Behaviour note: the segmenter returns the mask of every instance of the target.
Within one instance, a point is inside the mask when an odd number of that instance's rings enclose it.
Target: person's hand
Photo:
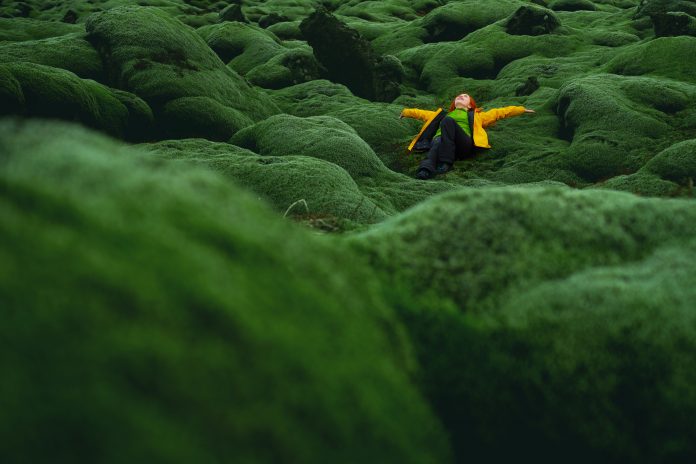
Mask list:
[[[531,109],[525,109],[524,112],[527,113],[535,113],[535,111]]]

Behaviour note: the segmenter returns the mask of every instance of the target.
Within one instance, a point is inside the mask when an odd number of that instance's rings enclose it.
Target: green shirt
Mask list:
[[[469,126],[468,118],[468,114],[467,110],[458,108],[446,115],[452,117],[468,136],[471,137],[471,130]],[[433,138],[441,135],[441,130],[439,127]]]

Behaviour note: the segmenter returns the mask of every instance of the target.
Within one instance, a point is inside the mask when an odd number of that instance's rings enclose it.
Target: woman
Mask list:
[[[464,93],[456,96],[449,108],[449,112],[445,113],[441,108],[436,111],[430,111],[415,109],[404,109],[401,113],[400,118],[407,117],[426,121],[421,130],[408,147],[409,151],[416,150],[429,150],[427,156],[421,163],[416,177],[423,180],[432,178],[434,175],[448,172],[455,161],[471,154],[475,147],[484,148],[490,148],[487,134],[484,129],[501,119],[535,111],[519,106],[512,106],[484,111],[476,106],[476,102],[468,94]]]

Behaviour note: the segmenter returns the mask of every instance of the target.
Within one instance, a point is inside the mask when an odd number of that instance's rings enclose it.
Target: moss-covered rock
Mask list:
[[[605,178],[637,171],[654,154],[655,140],[669,135],[670,127],[667,123],[668,119],[658,109],[652,110],[646,108],[645,100],[653,97],[645,97],[633,103],[622,90],[623,85],[633,86],[641,80],[608,75],[599,75],[577,80],[562,87],[558,93],[557,113],[561,119],[565,135],[573,142],[565,156],[569,169],[588,180],[595,181]],[[641,87],[646,88],[650,86],[644,81]],[[635,90],[631,90],[627,93],[636,95]]]
[[[589,0],[554,0],[549,4],[549,8],[555,11],[594,11],[597,9],[593,2]]]
[[[85,79],[103,80],[103,66],[101,58],[96,51],[84,37],[84,33],[75,33],[41,39],[7,43],[0,43],[0,63],[25,62],[35,63],[68,70]]]
[[[508,462],[521,455],[534,457],[540,462],[689,462],[696,454],[691,435],[696,399],[692,390],[696,368],[694,350],[696,346],[693,275],[696,244],[686,241],[679,246],[659,245],[639,260],[581,271],[569,277],[551,280],[538,286],[529,286],[512,296],[497,316],[484,318],[458,314],[454,309],[438,306],[432,295],[402,306],[415,308],[404,312],[425,370],[420,381],[453,438],[456,461]],[[505,437],[506,446],[500,446],[500,436]],[[640,206],[633,217],[641,218]]]
[[[692,222],[696,217],[696,210],[690,202],[640,199],[623,193],[572,190],[566,188],[509,187],[501,188],[466,189],[438,196],[375,228],[353,237],[352,241],[370,257],[375,267],[385,270],[395,282],[400,281],[421,292],[429,289],[444,297],[451,298],[461,310],[479,314],[493,311],[520,292],[550,280],[559,279],[589,268],[630,262],[646,256],[657,247],[671,242],[678,243],[691,237]]]
[[[0,43],[7,41],[13,42],[43,39],[81,32],[81,27],[76,25],[68,24],[57,22],[43,21],[26,18],[11,18],[0,17]]]
[[[304,48],[291,49],[282,54],[275,56],[263,64],[257,66],[246,75],[247,79],[253,84],[262,87],[272,89],[278,89],[319,79],[324,75],[326,71],[317,61],[311,49]]]
[[[678,36],[685,35],[696,36],[696,18],[685,13],[679,12],[658,13],[651,17],[655,31],[655,35],[659,37],[670,36]]]
[[[371,200],[365,196],[345,170],[332,163],[305,156],[261,156],[248,150],[232,145],[212,142],[201,139],[167,141],[144,145],[143,148],[162,158],[190,162],[205,166],[234,179],[235,183],[251,190],[268,201],[279,213],[302,220],[308,221],[310,225],[327,226],[340,230],[381,221],[386,218],[385,213]]]
[[[5,121],[0,126],[0,176],[3,192],[1,204],[0,299],[4,323],[0,331],[8,348],[0,354],[2,369],[13,374],[0,387],[2,455],[11,460],[56,461],[144,459],[173,462],[210,461],[361,461],[367,456],[383,462],[447,462],[447,445],[437,422],[408,378],[413,369],[408,344],[372,275],[352,254],[281,220],[260,202],[210,171],[147,157],[74,127]]]
[[[115,136],[132,140],[137,140],[145,138],[152,123],[152,114],[147,104],[134,95],[109,88],[92,80],[81,79],[69,71],[31,63],[1,64],[0,78],[7,105],[0,108],[0,114],[52,118],[77,121]]]
[[[469,0],[448,3],[431,11],[421,20],[420,24],[427,32],[423,42],[457,41],[465,37],[470,33],[509,16],[519,5],[518,0],[505,0],[485,3]]]
[[[370,44],[355,30],[343,23],[324,8],[319,8],[301,23],[300,28],[305,38],[313,49],[318,61],[327,69],[329,79],[346,85],[356,95],[370,100],[385,101],[393,101],[399,94],[399,85],[403,77],[403,70],[395,57],[385,58],[375,53]]]
[[[267,62],[272,58],[282,53],[286,50],[280,43],[279,39],[271,33],[256,26],[239,22],[226,22],[226,23],[207,26],[198,29],[197,33],[205,40],[208,45],[220,58],[223,62],[228,63],[231,68],[244,76],[255,67]]]
[[[693,183],[696,178],[696,139],[691,139],[676,144],[662,151],[653,158],[644,166],[643,170],[656,175],[663,179],[683,184],[690,183],[693,189]]]
[[[511,34],[520,35],[538,35],[551,33],[560,26],[560,22],[555,14],[548,9],[530,5],[522,5],[511,15],[506,24],[506,31]]]
[[[210,116],[212,120],[229,120],[229,111],[245,113],[251,120],[259,120],[278,111],[275,105],[263,94],[250,87],[240,76],[223,64],[217,56],[194,30],[158,9],[135,7],[117,7],[90,17],[86,24],[88,39],[108,62],[108,80],[112,86],[132,92],[142,98],[152,107],[160,133],[168,134],[168,129],[161,124],[160,116],[171,101],[186,97],[206,97],[229,109]],[[201,111],[188,112],[184,107],[174,118],[178,124],[185,124],[190,117],[191,127],[201,127]],[[167,107],[167,120],[172,118],[172,106]],[[206,136],[206,130],[198,134],[187,133],[186,136],[195,135]],[[216,107],[210,107],[208,111],[215,112]]]
[[[652,75],[690,82],[693,80],[693,75],[689,67],[685,66],[696,51],[696,37],[681,36],[677,37],[664,37],[646,42],[637,43],[623,48],[616,56],[607,63],[606,68],[608,72],[626,75]]]
[[[269,118],[237,133],[230,141],[231,143],[251,150],[262,155],[271,156],[304,155],[325,160],[342,167],[355,179],[376,176],[388,170],[374,152],[356,133],[350,126],[335,118],[324,116],[314,116],[303,118],[282,114]]]

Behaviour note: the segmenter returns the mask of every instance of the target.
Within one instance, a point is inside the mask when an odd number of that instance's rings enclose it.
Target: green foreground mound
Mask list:
[[[694,462],[696,451],[693,439],[696,408],[696,309],[696,239],[693,234],[696,207],[691,200],[642,199],[628,194],[599,191],[575,191],[565,188],[507,188],[464,190],[441,195],[347,240],[370,257],[390,285],[414,288],[422,294],[416,311],[412,302],[404,302],[402,314],[409,327],[423,367],[421,385],[451,435],[457,462],[510,462],[522,456],[533,456],[537,462],[680,462]]]
[[[266,206],[210,171],[150,157],[70,125],[5,120],[0,123],[0,279],[1,338],[4,343],[0,363],[6,375],[0,387],[0,454],[11,461],[104,462],[366,462],[447,462],[445,436],[409,379],[414,367],[405,337],[370,273],[349,254],[336,249],[322,239],[277,218]]]

